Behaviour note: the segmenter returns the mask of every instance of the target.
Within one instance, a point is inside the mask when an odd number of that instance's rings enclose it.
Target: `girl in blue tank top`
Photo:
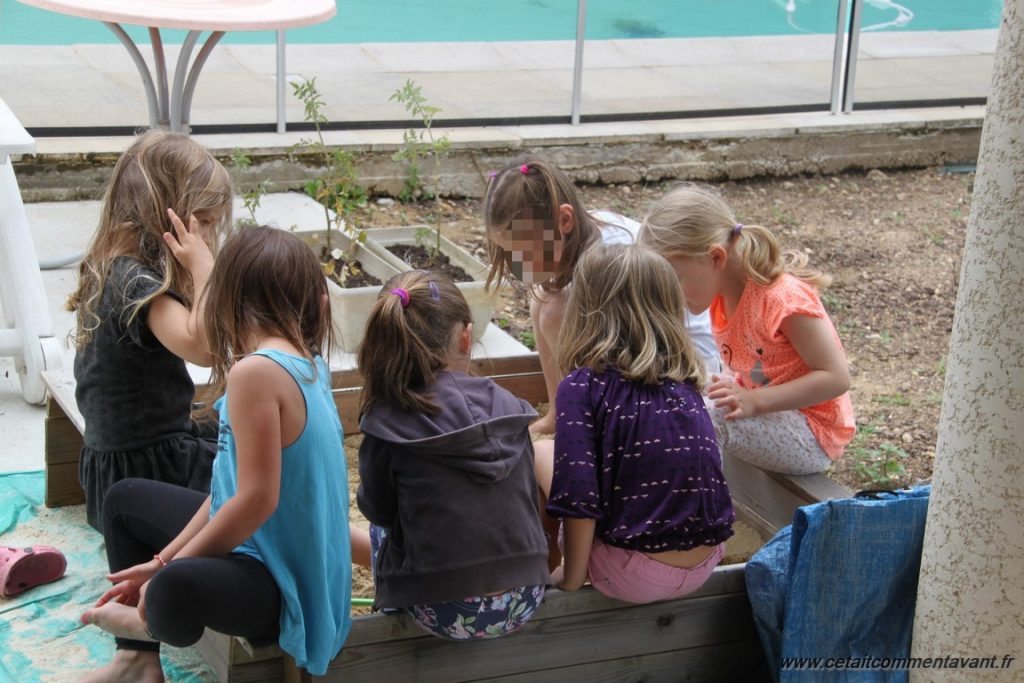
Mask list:
[[[215,404],[220,420],[218,453],[214,462],[210,496],[152,480],[125,479],[110,489],[103,508],[103,527],[111,573],[107,578],[114,584],[81,619],[115,635],[118,649],[112,662],[85,680],[162,680],[159,657],[160,642],[182,647],[198,642],[205,628],[253,639],[277,638],[281,648],[312,674],[322,675],[346,638],[350,626],[351,562],[348,488],[342,429],[330,391],[330,373],[319,353],[332,339],[327,289],[318,261],[306,245],[289,232],[267,228],[246,228],[224,244],[205,291],[205,333],[214,357],[213,380],[225,393]],[[168,240],[177,259],[187,258],[187,241]]]

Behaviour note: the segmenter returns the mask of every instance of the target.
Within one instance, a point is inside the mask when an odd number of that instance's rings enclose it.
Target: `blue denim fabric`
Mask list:
[[[748,561],[746,572],[747,587],[758,629],[775,679],[783,682],[808,681],[906,682],[909,672],[902,669],[780,669],[782,658],[908,658],[925,522],[930,486],[904,491],[888,492],[816,504],[797,509],[792,526],[782,530]]]

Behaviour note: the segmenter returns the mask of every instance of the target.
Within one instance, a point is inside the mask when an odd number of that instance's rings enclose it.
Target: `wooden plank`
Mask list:
[[[710,683],[744,681],[769,681],[770,677],[759,640],[753,639],[718,644],[697,648],[562,667],[509,676],[491,677],[481,680],[496,683],[564,683],[568,681],[585,681],[589,683],[677,683],[681,681],[698,681]]]
[[[791,523],[793,512],[796,508],[809,503],[804,497],[781,485],[773,474],[735,458],[728,457],[724,459],[724,473],[735,505],[744,507],[753,515],[763,520],[772,534],[781,528]]]
[[[778,529],[743,503],[733,498],[733,505],[737,520],[750,527],[765,541],[773,537]]]
[[[201,639],[195,646],[204,660],[211,668],[221,683],[278,683],[285,675],[283,654],[278,649],[275,656],[261,659],[249,657],[239,642],[239,639],[206,629]]]
[[[335,389],[332,392],[332,396],[346,436],[349,435],[359,433],[359,410],[360,388]]]
[[[852,496],[853,492],[837,482],[833,480],[823,473],[808,475],[788,475],[777,473],[769,473],[779,485],[804,499],[809,504],[834,499],[848,498]]]
[[[345,644],[346,648],[385,642],[394,642],[422,638],[424,633],[407,614],[376,614],[356,617]],[[592,613],[598,613],[627,606],[626,603],[606,597],[591,587],[587,587],[575,592],[567,592],[551,589],[546,592],[544,601],[532,621]],[[718,566],[704,585],[692,593],[673,602],[685,601],[704,597],[745,592],[744,564]],[[275,643],[252,644],[246,641],[240,645],[246,651],[246,661],[269,659],[283,654]]]
[[[64,414],[61,408],[54,403],[55,411],[48,411],[48,415],[44,419],[44,463],[49,464],[57,464],[78,461],[83,441],[82,434],[71,421]],[[59,412],[59,416],[52,413]]]
[[[548,402],[548,396],[542,373],[503,375],[492,376],[493,381],[515,395],[534,405]]]
[[[46,465],[45,484],[45,494],[44,501],[46,506],[51,508],[85,503],[85,495],[79,481],[78,462],[70,462]]]
[[[85,421],[78,408],[75,398],[75,378],[62,369],[44,370],[41,374],[42,380],[48,391],[51,399],[53,399],[75,426],[80,433],[84,433]]]
[[[425,634],[422,638],[360,646],[345,646],[329,668],[325,681],[375,681],[383,679],[454,682],[494,678],[498,672],[508,675],[599,661],[607,661],[757,638],[746,594],[727,594],[693,599],[641,605],[619,603],[618,607],[601,612],[548,619],[533,618],[520,633],[494,640],[476,642],[472,644],[447,642]]]
[[[541,369],[539,357],[535,352],[526,355],[492,359],[488,358],[473,359],[470,364],[470,372],[475,375],[488,376],[514,375],[540,373]],[[348,369],[346,370],[336,370],[331,373],[331,384],[334,389],[352,388],[361,386],[362,381],[357,369]]]

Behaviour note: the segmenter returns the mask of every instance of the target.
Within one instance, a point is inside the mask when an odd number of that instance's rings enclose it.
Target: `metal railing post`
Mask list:
[[[277,30],[277,46],[276,59],[277,67],[276,74],[277,96],[277,133],[282,134],[286,132],[286,87],[287,83],[285,53],[285,30]]]
[[[846,73],[844,82],[843,113],[851,113],[853,109],[855,79],[858,56],[859,37],[861,28],[863,3],[859,0],[851,0],[851,17],[849,41],[846,63]]]
[[[583,66],[583,56],[585,37],[586,9],[586,0],[578,0],[576,43],[575,44],[575,61],[574,65],[571,121],[572,125],[580,124],[582,70]]]
[[[841,111],[843,98],[844,51],[846,40],[846,24],[848,0],[838,0],[832,75],[830,101],[830,110],[832,114],[837,114]]]

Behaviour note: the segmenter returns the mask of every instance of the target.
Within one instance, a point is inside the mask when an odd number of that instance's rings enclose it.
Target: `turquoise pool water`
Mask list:
[[[577,2],[571,0],[338,0],[338,16],[323,24],[288,32],[289,43],[569,40],[575,38]],[[592,0],[588,2],[587,39],[608,39],[770,35],[834,33],[838,0]],[[865,30],[914,31],[998,28],[1003,0],[865,0],[863,23]],[[100,23],[31,8],[13,0],[0,0],[0,45],[68,45],[80,43],[116,43],[113,34]],[[275,42],[271,32],[229,33],[224,42],[261,44]],[[126,26],[136,41],[147,42],[145,30]],[[174,31],[167,38],[176,39]]]

